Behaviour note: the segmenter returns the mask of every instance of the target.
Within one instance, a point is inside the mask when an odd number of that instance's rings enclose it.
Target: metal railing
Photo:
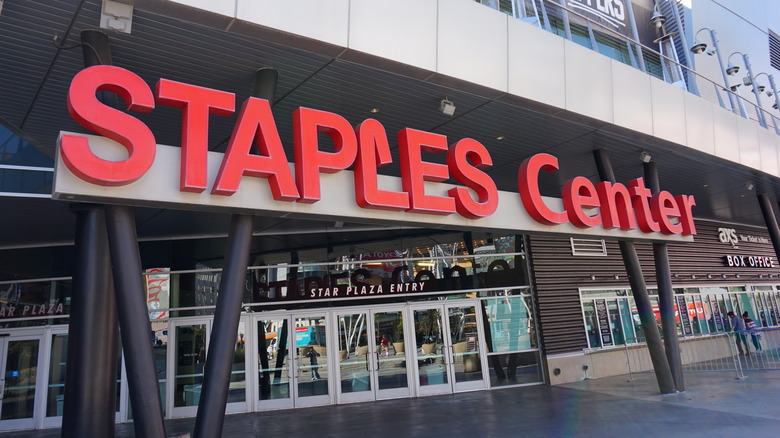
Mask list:
[[[683,337],[679,339],[681,358],[684,373],[718,371],[732,373],[739,379],[746,377],[745,371],[766,370],[780,370],[780,328],[764,328],[745,331]],[[624,347],[630,382],[635,374],[649,373],[653,372],[653,367],[646,344],[638,342],[637,338],[630,338]]]
[[[703,98],[744,118],[752,120],[761,125],[762,116],[767,122],[765,127],[780,135],[780,118],[774,116],[765,109],[742,97],[723,84],[719,84],[701,75],[690,68],[663,54],[601,24],[563,5],[555,0],[475,0],[485,5],[572,41],[625,64],[631,66]]]

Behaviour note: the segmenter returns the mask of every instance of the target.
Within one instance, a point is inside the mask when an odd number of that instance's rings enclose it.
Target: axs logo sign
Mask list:
[[[739,240],[735,229],[731,228],[718,228],[718,238],[721,243],[729,243],[736,248]]]

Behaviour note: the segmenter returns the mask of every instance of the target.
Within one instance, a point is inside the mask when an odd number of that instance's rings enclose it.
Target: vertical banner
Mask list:
[[[678,316],[680,321],[682,325],[682,329],[683,335],[693,335],[692,329],[690,323],[690,318],[688,308],[685,300],[685,296],[680,295],[675,296],[677,302],[677,306]]]
[[[146,282],[147,306],[150,311],[150,320],[156,320],[168,317],[168,312],[158,310],[169,308],[170,286],[170,279],[169,268],[151,268],[144,271]]]

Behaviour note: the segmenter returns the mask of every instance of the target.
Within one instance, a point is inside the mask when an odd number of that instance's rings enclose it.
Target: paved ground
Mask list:
[[[373,438],[440,437],[543,437],[547,438],[592,437],[602,438],[723,437],[777,438],[780,434],[780,371],[752,371],[747,379],[738,380],[728,373],[690,373],[686,375],[686,393],[660,396],[653,375],[641,375],[630,383],[624,376],[584,381],[556,387],[539,386],[380,402],[233,415],[226,417],[223,437],[369,437]],[[59,429],[0,434],[0,438],[59,438]],[[194,419],[167,421],[168,435],[191,432]],[[132,424],[117,425],[116,437],[134,437]]]

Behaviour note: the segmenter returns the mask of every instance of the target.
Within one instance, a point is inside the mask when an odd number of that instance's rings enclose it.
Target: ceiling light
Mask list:
[[[651,24],[657,28],[661,28],[665,22],[666,21],[666,17],[657,10],[655,10],[649,21],[650,23]]]
[[[370,113],[375,114],[380,112],[380,109],[378,107],[374,107],[369,110]]]
[[[754,184],[749,180],[745,182],[745,188],[748,190],[753,190],[754,186]]]
[[[616,280],[619,280],[620,278],[618,274],[615,274],[613,278]]]
[[[591,274],[589,278],[590,278],[591,281],[595,281],[596,277],[595,275]]]
[[[454,115],[456,108],[453,102],[449,100],[445,98],[441,100],[439,110],[444,114],[450,116]]]
[[[727,75],[732,76],[733,76],[739,72],[740,67],[729,63],[728,68],[727,66],[726,71]]]
[[[652,156],[648,153],[646,151],[642,151],[640,155],[640,158],[643,163],[648,163],[652,160]]]
[[[506,136],[504,135],[500,135],[496,137],[496,140],[501,141],[506,139]]]
[[[696,275],[694,274],[692,274],[691,277],[691,279],[696,279]]]
[[[713,277],[712,274],[707,274],[707,278],[710,279]]]
[[[721,273],[721,277],[724,279],[727,278],[727,274],[723,273],[722,275]]]
[[[695,41],[693,45],[691,46],[690,50],[695,54],[699,54],[705,51],[707,46],[706,44],[699,41]]]

